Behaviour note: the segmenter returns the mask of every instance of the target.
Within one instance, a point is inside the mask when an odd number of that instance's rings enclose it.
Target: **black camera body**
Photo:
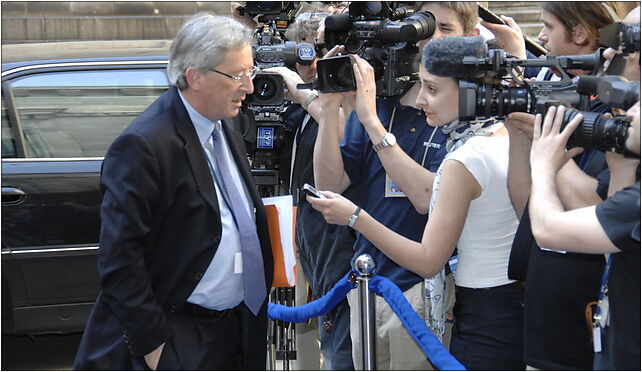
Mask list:
[[[616,22],[599,29],[599,38],[600,44],[617,50],[620,47],[622,47],[622,55],[628,55],[631,53],[640,52],[640,24]]]
[[[479,84],[460,79],[459,84],[459,119],[466,121],[482,118],[496,117],[501,119],[513,112],[524,112],[533,114],[540,113],[544,114],[550,105],[564,104],[584,110],[589,110],[589,96],[578,93],[575,84],[568,82],[551,82],[541,81],[525,82],[520,86],[512,86],[497,84]]]
[[[325,58],[317,61],[317,72],[318,78],[314,85],[318,91],[323,93],[334,92],[342,92],[356,90],[356,83],[353,71],[353,65],[355,61],[354,57],[348,55],[346,56],[337,56]]]
[[[567,143],[567,148],[580,147],[595,149],[601,151],[611,151],[630,156],[632,155],[628,150],[625,145],[628,134],[628,130],[631,120],[627,117],[618,116],[610,118],[598,113],[578,110],[570,108],[565,110],[562,124],[562,128],[566,126],[576,115],[581,113],[583,117],[582,121],[570,137]]]
[[[414,13],[402,8],[392,10],[387,2],[351,2],[348,14],[338,14],[327,17],[325,23],[325,43],[329,49],[337,45],[344,45],[347,53],[354,54],[359,54],[372,65],[375,70],[375,79],[377,86],[377,95],[381,97],[387,97],[401,94],[410,84],[418,79],[418,71],[419,49],[414,43],[432,36],[435,28],[435,20],[433,15],[425,11]],[[320,80],[330,81],[335,78],[317,72]],[[345,91],[355,89],[348,86],[341,85],[335,91]],[[330,72],[331,68],[323,69],[320,65],[327,63],[322,60],[316,65],[326,73]],[[346,82],[352,81],[354,77],[345,79]],[[328,62],[333,65],[339,62]],[[353,74],[351,67],[348,73]]]
[[[505,51],[498,49],[487,50],[485,43],[479,40],[456,37],[447,37],[430,42],[426,48],[426,53],[429,57],[427,64],[427,71],[437,76],[454,77],[459,79],[459,120],[466,121],[489,117],[503,118],[513,112],[538,113],[545,117],[549,107],[563,105],[571,108],[565,111],[563,125],[567,125],[578,113],[582,113],[583,120],[567,142],[569,147],[579,146],[604,151],[614,151],[630,156],[625,146],[630,120],[625,117],[610,118],[600,114],[589,111],[591,104],[590,97],[597,94],[602,102],[618,107],[628,108],[639,100],[639,83],[631,83],[622,78],[614,76],[600,77],[581,77],[573,81],[566,71],[572,69],[583,70],[595,72],[600,71],[604,63],[602,56],[603,48],[589,55],[561,56],[550,56],[540,59],[518,59],[507,55]],[[525,81],[517,76],[517,67],[548,67],[562,75],[560,81]],[[486,79],[493,82],[484,84],[465,80],[469,78]]]
[[[266,23],[270,21],[282,21],[289,23],[294,17],[294,13],[300,2],[280,1],[247,1],[245,6],[240,7],[241,15],[248,13],[253,18],[259,15],[258,21],[261,23]],[[284,27],[287,28],[287,23]]]
[[[603,76],[599,77],[593,76],[580,76],[577,82],[577,88],[578,92],[588,95],[598,95],[601,101],[613,107],[625,110],[627,110],[640,100],[640,82],[630,81],[623,77],[617,76]]]
[[[242,117],[243,135],[247,145],[257,186],[273,186],[279,183],[278,173],[280,152],[285,143],[285,121],[282,116],[291,103],[284,98],[284,80],[279,74],[260,72],[253,79],[254,92],[245,98],[242,109]],[[261,69],[276,67],[292,67],[296,63],[307,65],[313,63],[316,53],[312,44],[284,41],[284,33],[288,26],[294,19],[298,2],[251,2],[239,9],[253,17],[258,16],[258,20],[261,25],[255,30],[253,50],[255,65]]]
[[[448,65],[433,65],[429,70],[446,73],[455,70],[451,76],[464,77],[459,83],[459,94],[460,120],[494,117],[502,118],[512,112],[540,113],[544,115],[549,105],[564,104],[583,110],[589,110],[590,93],[578,91],[577,87],[566,71],[571,69],[597,72],[604,63],[602,55],[603,49],[599,49],[594,53],[585,55],[559,56],[550,55],[540,59],[523,59],[513,58],[500,49],[492,49],[485,52],[483,48],[470,48],[476,43],[456,38],[451,39],[453,43],[486,55],[482,57],[478,56],[466,56],[461,59],[462,64],[450,70]],[[560,81],[525,81],[514,76],[518,67],[548,67],[562,75]],[[496,82],[492,84],[480,84],[466,81],[465,77],[484,78],[491,79]],[[431,49],[449,41],[445,39],[430,45]]]

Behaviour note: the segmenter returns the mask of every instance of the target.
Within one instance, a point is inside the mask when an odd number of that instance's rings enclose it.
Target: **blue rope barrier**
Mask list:
[[[338,281],[332,289],[321,298],[307,304],[301,306],[291,307],[272,303],[268,303],[268,316],[273,319],[296,323],[306,322],[311,318],[317,317],[326,314],[339,304],[345,297],[347,293],[356,286],[348,280],[351,271],[346,274],[343,278]]]
[[[378,294],[383,296],[393,310],[400,319],[405,328],[435,367],[440,370],[467,370],[464,366],[446,350],[442,343],[437,338],[427,327],[424,321],[414,310],[403,295],[402,291],[393,283],[387,278],[380,276],[374,276],[369,283],[369,289]]]
[[[424,321],[414,310],[407,301],[400,289],[386,277],[374,276],[369,283],[370,290],[384,297],[414,340],[435,367],[440,370],[466,370],[464,366],[451,355],[427,327]],[[308,319],[326,314],[345,298],[348,292],[357,286],[349,280],[349,275],[355,271],[351,271],[341,278],[328,293],[321,298],[302,306],[292,307],[272,303],[268,303],[268,316],[273,319],[296,323],[306,322]]]

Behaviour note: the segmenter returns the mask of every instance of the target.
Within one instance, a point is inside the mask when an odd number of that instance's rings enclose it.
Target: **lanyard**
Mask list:
[[[612,262],[612,255],[609,255],[602,277],[601,285],[600,289],[599,298],[597,299],[601,300],[608,295],[608,278],[610,269]]]
[[[596,307],[594,316],[593,337],[593,344],[594,352],[598,353],[602,351],[602,334],[601,330],[606,327],[608,322],[609,312],[608,289],[608,278],[612,262],[612,255],[610,255],[604,270],[602,277],[602,281],[599,296],[598,306]]]
[[[425,165],[428,153],[430,150],[433,138],[435,134],[438,129],[437,127],[434,127],[432,132],[427,143],[423,144],[427,147],[426,148],[422,159],[421,166],[425,168]],[[429,161],[432,156],[432,153],[430,158],[429,156],[428,159]]]
[[[298,146],[300,142],[302,133],[307,125],[311,117],[307,112],[301,124],[297,128],[297,129],[293,143],[291,155],[290,173],[289,186],[291,195],[293,191],[292,189],[293,173],[296,160],[296,154]],[[298,201],[298,196],[297,199]]]

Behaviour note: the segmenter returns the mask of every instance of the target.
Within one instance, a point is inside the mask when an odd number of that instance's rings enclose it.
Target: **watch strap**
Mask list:
[[[307,111],[309,106],[314,100],[318,98],[318,94],[314,91],[311,91],[306,98],[302,105],[303,109]]]
[[[351,217],[350,218],[347,226],[352,228],[356,222],[359,216],[360,210],[361,212],[361,207],[357,207],[355,211]]]
[[[392,146],[388,141],[386,137],[391,133],[386,133],[383,138],[382,141],[374,145],[373,146],[373,150],[376,152],[378,152],[383,149],[387,147],[391,147]]]

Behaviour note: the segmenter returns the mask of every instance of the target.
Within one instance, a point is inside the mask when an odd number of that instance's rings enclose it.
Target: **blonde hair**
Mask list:
[[[476,2],[468,1],[438,1],[436,2],[417,2],[415,6],[415,10],[419,10],[424,6],[430,4],[435,4],[445,8],[452,9],[457,15],[463,29],[464,35],[468,35],[471,34],[479,22],[478,7]]]

